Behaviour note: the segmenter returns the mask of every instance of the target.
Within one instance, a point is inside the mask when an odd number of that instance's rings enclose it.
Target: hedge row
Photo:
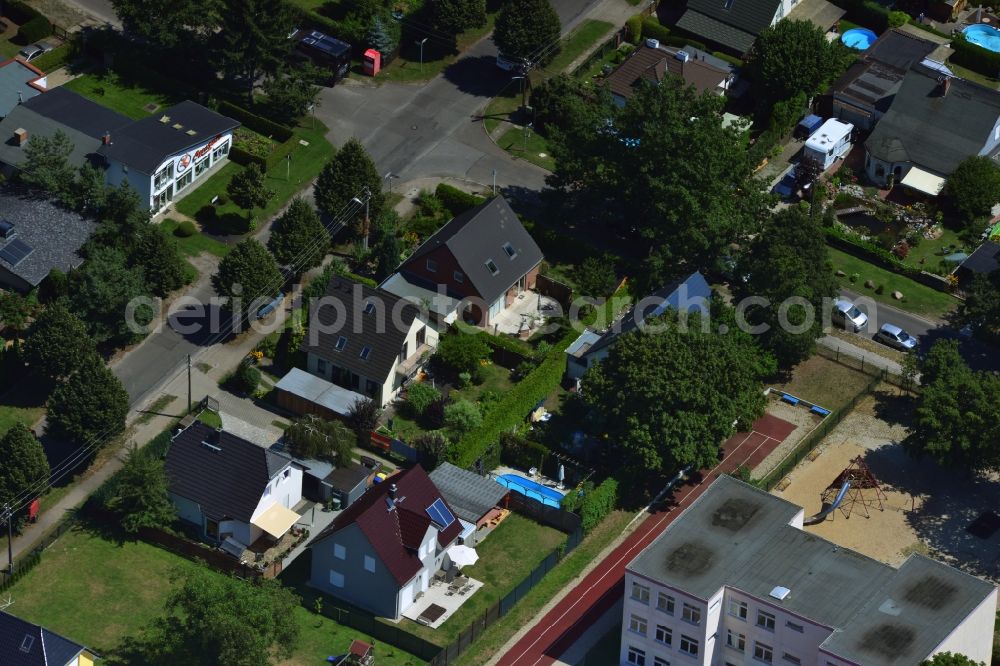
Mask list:
[[[832,246],[854,255],[875,265],[906,277],[919,283],[946,293],[950,293],[949,283],[939,277],[908,265],[901,261],[898,257],[872,241],[863,240],[838,228],[824,228],[827,243]]]
[[[609,477],[590,492],[585,493],[580,504],[580,514],[582,521],[582,526],[585,533],[589,532],[601,522],[616,507],[618,496],[618,484],[615,479]]]
[[[72,42],[68,42],[39,57],[31,63],[39,69],[47,73],[51,72],[62,67],[75,56],[75,44]]]
[[[435,190],[435,197],[439,199],[452,216],[456,216],[485,202],[487,198],[467,193],[455,187],[443,183],[439,183]]]
[[[889,10],[874,0],[832,0],[834,4],[847,11],[845,18],[849,21],[867,27],[880,34],[888,28],[888,18]]]
[[[983,48],[966,40],[964,36],[957,36],[951,40],[951,48],[955,50],[949,61],[989,77],[995,77],[1000,69],[1000,53]]]
[[[642,39],[656,39],[663,43],[667,41],[670,37],[670,29],[662,25],[653,17],[646,17],[641,24],[641,31]]]
[[[644,17],[639,13],[628,18],[625,24],[627,31],[629,40],[632,44],[637,45],[641,42],[643,35],[643,31],[642,30]]]
[[[248,128],[262,135],[283,143],[291,139],[294,133],[293,129],[270,120],[223,99],[218,105],[218,112],[236,120]]]
[[[503,349],[523,357],[531,357],[533,353],[533,349],[530,344],[517,338],[506,336],[491,335],[485,331],[480,330],[475,334],[482,338],[489,346],[494,348]]]
[[[52,25],[48,19],[42,15],[38,15],[20,26],[16,36],[18,41],[25,44],[29,44],[45,38],[51,35],[53,31]]]
[[[43,15],[32,7],[21,1],[16,0],[14,1],[5,3],[3,9],[3,15],[15,23],[19,24],[24,24],[39,16]]]

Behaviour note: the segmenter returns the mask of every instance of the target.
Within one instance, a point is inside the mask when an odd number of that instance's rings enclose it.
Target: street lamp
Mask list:
[[[351,203],[364,204],[365,210],[363,228],[363,249],[367,251],[369,247],[369,204],[371,196],[370,191],[366,186],[363,191],[364,200],[363,201],[357,197],[353,197]]]
[[[521,106],[522,108],[526,106],[526,93],[527,75],[521,75],[513,76],[512,80],[521,80],[521,90],[522,102]]]
[[[416,42],[420,49],[420,72],[422,75],[423,52],[424,43],[428,40],[428,36]]]
[[[392,183],[393,179],[398,179],[399,176],[391,172],[387,172],[383,177],[384,181],[388,180],[388,186],[389,194],[392,195]]]

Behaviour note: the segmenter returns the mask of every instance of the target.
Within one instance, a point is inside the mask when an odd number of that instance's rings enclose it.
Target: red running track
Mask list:
[[[658,536],[676,517],[708,487],[708,483],[718,475],[732,472],[742,465],[752,467],[758,464],[795,429],[794,425],[771,415],[766,415],[754,423],[750,433],[739,433],[725,442],[721,462],[710,470],[703,470],[693,477],[694,481],[677,489],[666,509],[648,516],[607,558],[600,563],[561,601],[523,636],[521,640],[498,661],[498,666],[549,666],[623,595],[625,566]]]

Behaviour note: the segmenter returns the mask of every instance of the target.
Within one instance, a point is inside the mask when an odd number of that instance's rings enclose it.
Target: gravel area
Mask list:
[[[777,398],[772,398],[766,409],[767,413],[789,422],[796,426],[795,430],[768,455],[759,465],[752,470],[752,478],[761,479],[774,469],[795,447],[799,442],[821,422],[822,418],[818,415],[811,413],[808,408],[800,405],[794,406],[784,402]]]

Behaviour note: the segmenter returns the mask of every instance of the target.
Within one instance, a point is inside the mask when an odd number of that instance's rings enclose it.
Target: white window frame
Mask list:
[[[438,266],[437,262],[433,259],[428,258],[425,263],[426,270],[433,273],[437,272]]]
[[[648,633],[648,624],[647,619],[639,615],[631,614],[630,617],[628,630],[632,633],[645,637]]]
[[[754,640],[754,646],[753,657],[755,661],[768,664],[773,663],[773,647]]]
[[[658,643],[668,646],[672,646],[672,632],[671,628],[661,625],[657,625],[654,636],[654,640]]]
[[[663,658],[658,656],[654,656],[653,666],[670,666],[670,662]]]
[[[649,605],[650,587],[644,586],[634,581],[633,580],[631,592],[631,599],[645,605]]]
[[[798,657],[789,653],[785,652],[782,657],[783,661],[787,662],[796,666],[801,666],[801,659]]]
[[[659,591],[657,598],[657,610],[658,610],[668,615],[673,616],[675,612],[675,598],[669,595]]]
[[[680,636],[679,650],[681,653],[696,657],[699,653],[700,645],[698,640],[683,634]]]
[[[744,652],[746,644],[746,635],[729,629],[727,631],[727,636],[726,645],[731,648],[740,652]]]
[[[735,617],[743,621],[747,621],[748,617],[748,605],[746,602],[737,600],[730,600],[728,607],[728,614],[733,617]]]
[[[789,621],[786,621],[786,627],[795,632],[800,633],[804,633],[804,626],[800,624]]]
[[[628,645],[627,658],[627,663],[636,666],[645,666],[645,659],[646,655],[645,651]]]
[[[331,586],[338,588],[344,588],[344,575],[330,568],[329,573],[329,581]]]
[[[700,624],[701,616],[701,609],[688,603],[683,603],[682,610],[682,619],[687,622],[696,625],[696,626]]]
[[[766,631],[774,632],[775,628],[775,622],[776,620],[775,615],[758,609],[757,616],[756,625]]]

